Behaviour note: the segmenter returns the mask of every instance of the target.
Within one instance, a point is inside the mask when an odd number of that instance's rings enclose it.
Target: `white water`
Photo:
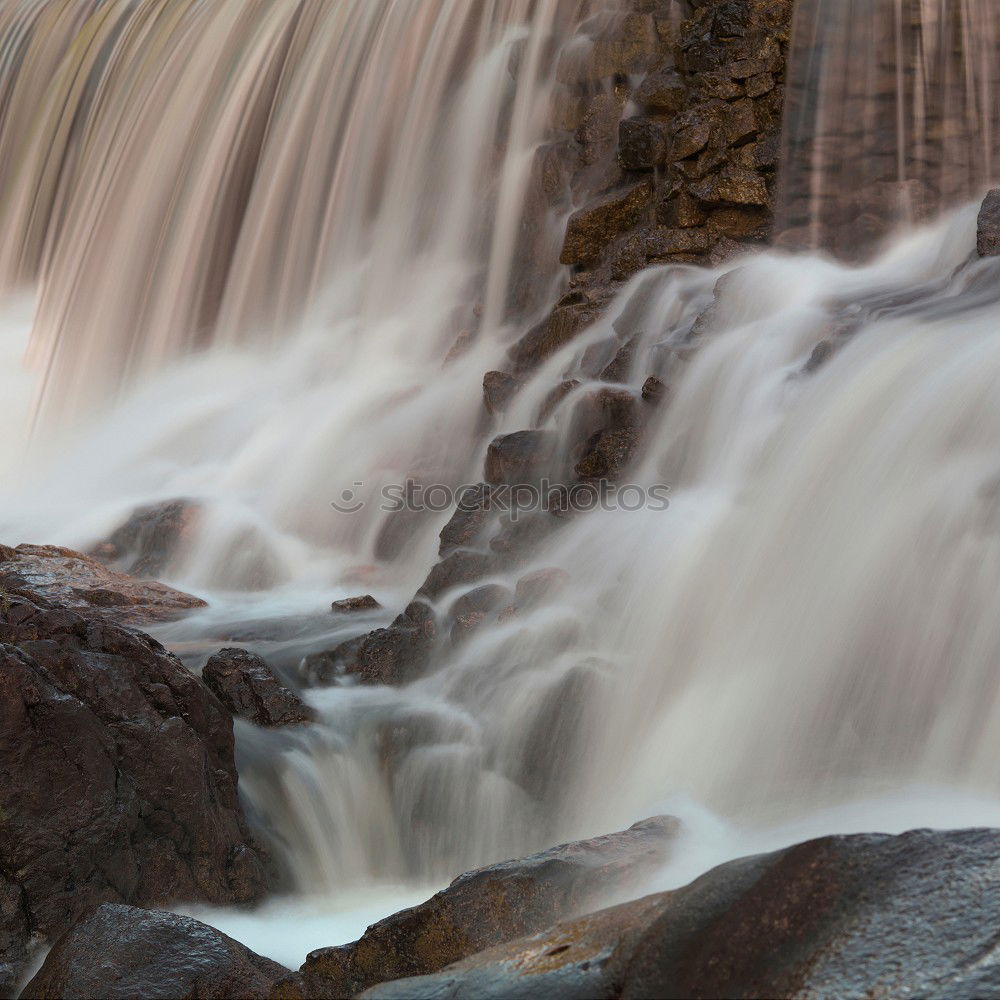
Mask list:
[[[529,427],[542,399],[588,344],[604,339],[617,319],[642,332],[633,390],[655,369],[672,385],[671,401],[652,418],[635,483],[671,485],[670,508],[582,515],[535,554],[534,564],[567,568],[572,583],[550,604],[480,634],[407,689],[332,688],[307,693],[323,721],[300,732],[262,733],[240,725],[241,785],[254,819],[274,840],[291,895],[249,917],[212,913],[212,921],[289,965],[314,946],[354,938],[365,922],[421,898],[462,869],[566,839],[616,829],[664,809],[684,816],[689,830],[672,865],[652,888],[679,883],[724,858],[835,830],[998,823],[1000,524],[997,504],[1000,364],[997,264],[964,265],[973,249],[974,207],[901,240],[871,265],[853,270],[818,256],[768,254],[729,266],[712,317],[687,339],[723,271],[662,268],[636,278],[604,320],[544,366],[493,431],[477,434],[482,372],[498,365],[517,325],[501,308],[512,269],[514,214],[529,152],[544,133],[541,63],[511,90],[506,65],[519,34],[504,18],[453,99],[454,119],[512,98],[512,138],[495,179],[487,241],[458,239],[482,193],[465,172],[494,148],[496,121],[452,154],[457,184],[440,236],[417,248],[399,237],[399,205],[357,225],[354,266],[326,275],[312,305],[278,338],[221,336],[211,349],[176,359],[93,420],[34,440],[22,455],[23,429],[6,435],[0,540],[89,545],[140,503],[183,496],[201,500],[206,512],[194,544],[169,581],[209,598],[210,609],[162,632],[164,640],[203,647],[231,622],[316,615],[297,633],[256,644],[282,668],[336,641],[344,626],[321,620],[330,599],[370,590],[391,610],[405,604],[433,561],[444,513],[422,521],[394,556],[377,556],[385,518],[370,498],[414,471],[451,483],[477,480],[489,434]],[[30,383],[44,376],[15,364],[27,337],[24,306],[4,307],[3,419],[9,429],[28,425]],[[552,744],[542,699],[569,683],[563,743]],[[35,348],[52,344],[44,303],[74,284],[50,261]],[[474,346],[447,366],[443,359],[479,301],[485,303]],[[800,373],[815,344],[850,326],[839,351],[813,375]],[[75,349],[87,350],[101,295],[87,299]],[[350,488],[369,501],[362,513],[338,515],[329,504]],[[386,732],[406,735],[393,768],[381,763]],[[551,419],[564,428],[578,399],[568,399]],[[415,198],[400,159],[398,199]],[[110,294],[116,275],[110,264],[97,283]],[[556,6],[537,4],[535,18],[554,17]],[[134,315],[113,329],[133,336]],[[253,287],[254,264],[236,269]],[[93,341],[105,361],[117,348]]]

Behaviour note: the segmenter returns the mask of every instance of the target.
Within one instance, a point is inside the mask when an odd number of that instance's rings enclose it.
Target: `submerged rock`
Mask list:
[[[242,648],[224,648],[209,658],[202,671],[202,679],[225,706],[234,715],[264,727],[274,727],[311,722],[315,714],[300,698],[280,682],[263,658],[256,654]]]
[[[25,960],[30,935],[53,939],[97,904],[110,901],[150,905],[179,900],[229,904],[257,900],[268,884],[265,858],[251,838],[237,796],[232,719],[202,681],[147,635],[67,611],[38,607],[17,596],[0,605],[0,930],[0,979],[9,978]]]
[[[284,967],[255,953],[214,928],[190,917],[118,904],[104,904],[61,937],[47,957],[44,964],[22,993],[22,997],[101,998],[124,1000],[141,997],[145,1000],[188,998],[200,1000],[225,1000],[236,997],[254,1000],[267,997],[274,983],[289,972]]]
[[[381,982],[437,971],[486,948],[537,931],[593,906],[610,895],[625,892],[664,863],[680,825],[670,817],[660,817],[637,824],[624,832],[559,846],[521,860],[505,862],[467,873],[426,902],[373,925],[357,943],[313,952],[293,982],[286,983],[276,996],[348,997]]]
[[[127,574],[114,571],[87,555],[63,547],[21,544],[15,548],[0,547],[0,592],[84,613],[90,617],[98,617],[123,624],[140,625],[171,621],[207,604],[201,599],[156,582],[140,580]]]

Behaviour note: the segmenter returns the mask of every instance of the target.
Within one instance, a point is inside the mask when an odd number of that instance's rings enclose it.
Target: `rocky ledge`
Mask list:
[[[232,717],[207,687],[154,639],[111,622],[7,595],[0,606],[0,995],[7,995],[34,946],[53,939],[101,902],[153,905],[184,899],[224,904],[250,902],[262,896],[269,882],[266,857],[250,835],[237,796]]]

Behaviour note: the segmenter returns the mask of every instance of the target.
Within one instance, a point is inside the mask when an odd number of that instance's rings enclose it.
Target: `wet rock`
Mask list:
[[[527,608],[534,607],[563,590],[570,580],[569,574],[563,569],[556,567],[548,567],[534,571],[523,576],[517,581],[515,589],[515,599],[517,606]]]
[[[536,483],[544,476],[551,473],[551,463],[555,453],[556,440],[552,432],[544,430],[524,430],[496,437],[488,447],[485,463],[485,479],[492,484],[518,485]]]
[[[467,546],[473,543],[491,519],[494,512],[491,503],[492,488],[487,484],[483,483],[467,488],[462,494],[457,503],[455,512],[440,533],[439,555],[444,556],[458,548]]]
[[[568,379],[563,381],[547,394],[540,407],[537,420],[538,424],[544,424],[564,400],[569,396],[583,383],[578,379]]]
[[[599,93],[591,100],[576,133],[576,139],[580,146],[581,160],[586,165],[594,164],[611,153],[615,146],[618,124],[622,110],[622,102],[619,96],[613,93]]]
[[[381,604],[371,595],[363,595],[339,600],[332,602],[331,609],[335,612],[345,614],[353,614],[357,613],[381,610],[382,608]]]
[[[371,926],[357,943],[335,948],[322,949],[311,954],[299,974],[303,997],[350,997],[378,983],[436,971],[484,949],[542,929],[584,910],[612,892],[623,892],[664,863],[679,827],[675,819],[660,817],[637,824],[625,832],[556,847],[521,860],[506,862],[464,874],[430,900]]]
[[[365,633],[342,642],[333,649],[310,654],[303,658],[299,668],[299,675],[302,682],[308,685],[329,685],[345,675],[357,673],[357,664],[360,647],[369,634]]]
[[[675,229],[665,226],[657,226],[642,236],[642,248],[647,261],[666,261],[679,255],[698,256],[705,254],[711,246],[711,235],[700,229]]]
[[[817,344],[813,350],[803,369],[805,374],[811,374],[817,370],[831,357],[834,352],[834,345],[832,341],[828,340],[824,340]]]
[[[314,712],[281,682],[260,655],[238,648],[224,648],[209,658],[202,671],[202,679],[232,714],[264,727],[277,727],[314,721]]]
[[[104,541],[98,544],[88,555],[121,571],[140,577],[152,577],[162,573],[167,569],[177,552],[193,533],[200,511],[199,505],[189,500],[180,499],[142,507],[135,509],[125,523],[118,528]]]
[[[730,165],[725,167],[718,173],[696,182],[691,187],[692,193],[702,202],[716,204],[720,203],[751,206],[767,206],[769,202],[767,189],[764,179],[758,174],[750,170]]]
[[[225,1000],[234,996],[254,1000],[267,997],[276,981],[288,974],[288,970],[198,920],[172,913],[146,910],[119,904],[104,904],[59,939],[41,968],[22,993],[23,997],[107,998],[111,1000],[196,998],[200,1000]]]
[[[634,360],[635,350],[635,340],[633,339],[621,346],[613,358],[600,372],[598,376],[601,381],[623,383],[628,381]]]
[[[631,461],[637,451],[639,442],[639,433],[637,428],[630,426],[599,431],[591,437],[584,447],[583,455],[576,465],[575,472],[584,479],[605,479],[611,481],[616,481]]]
[[[647,897],[558,924],[542,932],[496,946],[453,964],[437,974],[397,980],[379,985],[361,994],[367,1000],[453,1000],[460,997],[474,997],[478,1000],[508,1000],[513,997],[545,997],[554,1000],[590,1000],[620,996],[629,958],[642,934],[663,911],[667,902],[663,895]]]
[[[739,146],[748,142],[759,134],[760,128],[754,108],[754,103],[750,100],[740,100],[730,105],[723,114],[722,125],[726,141],[731,146]]]
[[[680,190],[670,196],[664,201],[657,205],[656,221],[669,229],[685,229],[698,227],[704,224],[707,218],[706,212],[695,198],[687,190]]]
[[[436,633],[436,627],[415,623],[405,614],[396,618],[390,627],[373,631],[365,636],[358,645],[354,663],[347,663],[347,672],[366,684],[397,685],[414,680],[426,671]]]
[[[977,238],[977,252],[980,257],[1000,256],[1000,188],[989,191],[983,203],[978,217]]]
[[[652,118],[637,116],[622,121],[619,126],[618,157],[623,169],[638,171],[653,170],[665,161],[669,142],[669,133],[666,123]]]
[[[521,387],[521,380],[509,373],[498,371],[490,371],[485,374],[483,380],[484,404],[487,411],[492,417],[503,412],[510,401]]]
[[[519,557],[531,553],[560,522],[553,518],[546,510],[537,512],[523,512],[515,519],[508,516],[501,521],[500,529],[490,542],[490,548],[499,555],[503,556],[508,563],[516,561]]]
[[[457,618],[478,613],[488,613],[496,611],[510,604],[514,596],[510,589],[500,584],[488,584],[469,591],[460,597],[451,605],[450,613],[453,618]]]
[[[651,376],[647,378],[642,387],[641,394],[642,399],[655,405],[660,403],[665,398],[667,391],[667,387],[657,376]]]
[[[684,110],[688,97],[687,87],[683,79],[675,70],[662,70],[647,75],[634,93],[633,98],[638,105],[648,110],[667,115],[675,115]]]
[[[898,836],[870,835],[822,838],[786,850],[725,864],[670,896],[667,908],[649,927],[632,956],[621,995],[626,999],[654,996],[900,997],[917,995],[959,999],[1000,993],[1000,964],[983,958],[995,952],[995,930],[1000,914],[1000,832],[989,830],[938,832],[922,830]]]
[[[139,625],[171,621],[206,605],[203,600],[156,582],[141,581],[129,575],[111,570],[93,558],[67,548],[23,544],[12,550],[6,546],[0,554],[0,588],[8,594],[124,624]]]
[[[419,593],[435,600],[446,591],[460,585],[473,583],[489,573],[494,565],[492,556],[486,553],[459,550],[442,559],[431,571],[421,587]]]
[[[545,320],[535,326],[510,349],[509,356],[520,372],[526,372],[538,366],[575,338],[580,333],[593,323],[599,314],[599,305],[580,297],[562,301]]]
[[[231,717],[202,682],[151,638],[105,621],[84,618],[70,611],[38,607],[17,596],[0,603],[0,900],[5,904],[0,913],[0,965],[10,971],[22,961],[32,932],[51,940],[101,901],[150,905],[183,899],[225,905],[258,899],[268,885],[265,858],[251,838],[237,797]]]
[[[672,161],[686,160],[700,153],[708,144],[717,125],[717,113],[714,105],[705,105],[683,113],[675,118],[673,124],[674,135],[669,156]]]
[[[594,203],[574,213],[569,220],[560,260],[563,264],[583,266],[598,261],[602,249],[641,221],[649,212],[652,187],[649,181],[641,181],[623,190],[614,192]]]

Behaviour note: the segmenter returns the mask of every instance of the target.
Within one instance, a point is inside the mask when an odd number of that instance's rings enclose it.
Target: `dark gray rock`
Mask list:
[[[38,972],[25,988],[21,998],[64,998],[68,1000],[132,1000],[139,997],[149,1000],[226,1000],[236,997],[252,1000],[267,998],[274,983],[288,973],[287,968],[256,954],[214,928],[189,917],[117,904],[104,904],[60,938]]]
[[[977,238],[977,252],[980,257],[1000,256],[1000,188],[990,191],[984,200],[978,217]]]
[[[242,648],[224,648],[209,658],[202,671],[202,679],[232,714],[264,727],[275,727],[305,723],[314,720],[314,713],[298,696],[280,682],[266,662],[258,655]]]

